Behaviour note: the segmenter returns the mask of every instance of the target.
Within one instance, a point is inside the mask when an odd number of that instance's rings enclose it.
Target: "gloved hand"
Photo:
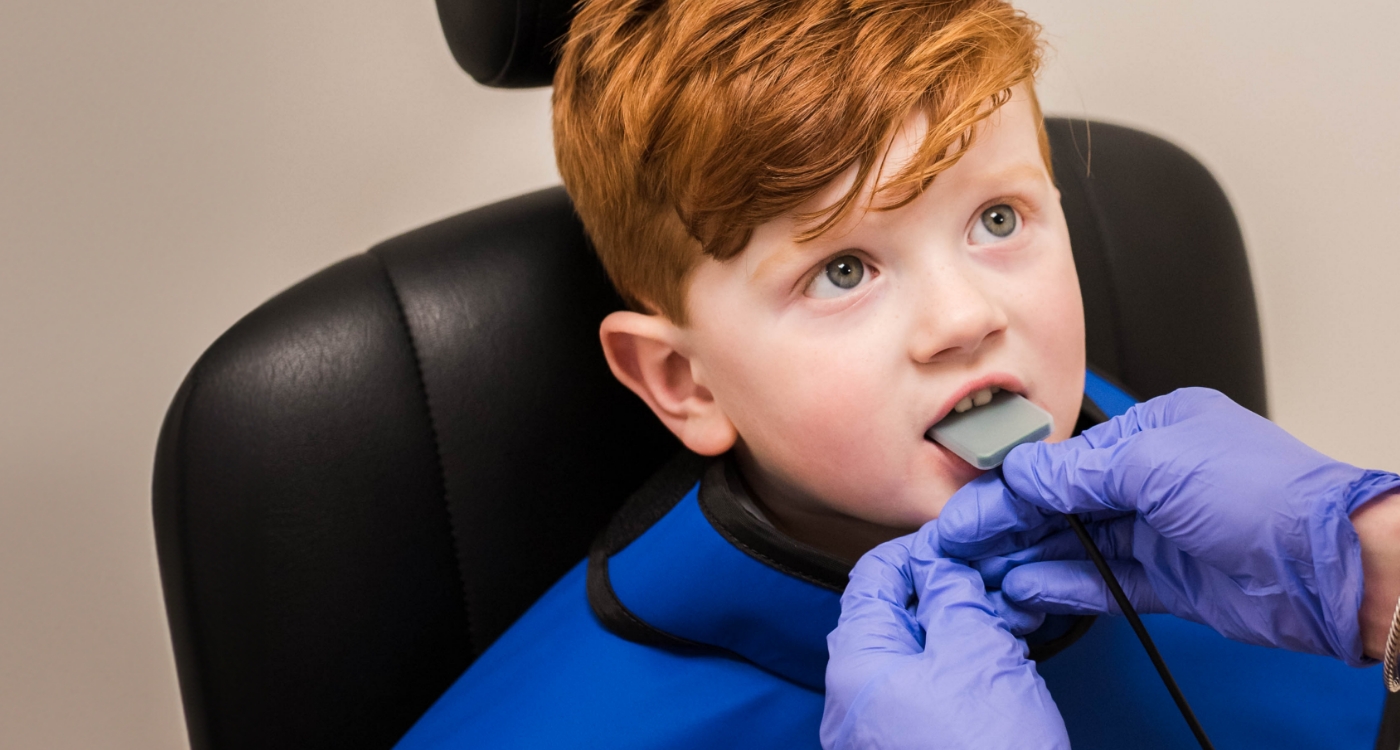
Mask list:
[[[976,570],[938,555],[937,520],[913,534],[884,543],[864,555],[853,569],[841,602],[843,610],[837,627],[828,637],[830,657],[826,674],[826,700],[820,735],[825,750],[881,748],[976,748],[980,750],[1007,748],[1069,748],[1069,741],[1060,714],[1024,648],[997,615]]]
[[[1214,390],[1186,388],[1135,406],[1123,415],[1063,443],[1020,445],[1009,454],[999,474],[985,475],[956,493],[939,516],[943,553],[976,561],[989,586],[1000,586],[1005,600],[1016,606],[1052,613],[1119,613],[1116,604],[1062,514],[1080,514],[1138,612],[1167,612],[1211,627],[1235,640],[1336,657],[1356,666],[1371,663],[1363,655],[1357,619],[1363,590],[1359,539],[1348,517],[1358,506],[1400,485],[1396,474],[1364,470],[1329,459]]]

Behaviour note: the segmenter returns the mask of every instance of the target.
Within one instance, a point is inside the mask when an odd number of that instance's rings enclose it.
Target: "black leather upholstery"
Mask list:
[[[387,748],[544,589],[586,553],[589,542],[623,498],[678,446],[643,406],[612,379],[597,344],[597,322],[620,304],[594,259],[565,194],[556,188],[499,203],[409,233],[326,269],[261,306],[219,339],[195,365],[170,408],[158,448],[153,507],[162,574],[191,738],[195,748]],[[1260,412],[1265,403],[1257,320],[1240,236],[1224,196],[1204,168],[1171,144],[1133,130],[1093,124],[1091,174],[1084,125],[1055,119],[1049,126],[1086,303],[1090,360],[1145,397],[1186,385],[1211,385]]]
[[[388,747],[453,679],[570,565],[580,560],[615,505],[679,446],[644,407],[611,378],[597,342],[597,321],[620,304],[594,261],[563,192],[556,189],[517,198],[409,233],[325,270],[260,307],[216,342],[192,370],[167,416],[156,461],[155,515],[162,572],[192,742],[196,748]]]
[[[1172,144],[1143,132],[1107,124],[1051,118],[1047,120],[1056,175],[1069,228],[1085,306],[1088,361],[1146,399],[1188,385],[1215,387],[1261,415],[1267,411],[1260,332],[1251,279],[1239,227],[1224,193],[1202,164]]]

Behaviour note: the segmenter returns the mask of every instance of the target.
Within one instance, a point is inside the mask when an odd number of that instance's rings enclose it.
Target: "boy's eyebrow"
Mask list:
[[[1019,162],[991,176],[989,181],[998,182],[1027,181],[1041,181],[1049,178],[1043,163]]]
[[[784,246],[771,252],[755,266],[750,270],[749,279],[762,279],[777,272],[779,268],[791,264],[806,263],[806,256],[811,255],[814,249],[821,247],[814,241],[800,243],[792,241],[792,237],[797,235],[796,231],[792,236],[785,238]]]

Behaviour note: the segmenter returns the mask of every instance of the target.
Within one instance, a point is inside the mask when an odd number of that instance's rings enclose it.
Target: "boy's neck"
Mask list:
[[[807,499],[790,497],[783,486],[758,467],[750,454],[737,445],[734,456],[748,493],[756,506],[777,530],[797,541],[852,564],[866,552],[881,543],[915,531],[883,526],[822,507]]]

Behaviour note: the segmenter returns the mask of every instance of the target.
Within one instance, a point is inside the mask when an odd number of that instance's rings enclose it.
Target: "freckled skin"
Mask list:
[[[1084,343],[1082,304],[1060,200],[1040,156],[1032,107],[1022,91],[981,125],[975,145],[913,202],[895,211],[859,213],[817,240],[799,245],[791,239],[802,229],[790,216],[760,226],[741,255],[725,263],[707,259],[695,270],[687,296],[691,324],[680,331],[696,382],[709,390],[737,433],[736,454],[745,477],[774,522],[794,537],[851,560],[879,542],[914,529],[933,518],[957,489],[981,473],[922,437],[952,398],[977,379],[997,374],[1018,382],[1023,393],[1055,416],[1055,440],[1067,438],[1077,416],[1083,387]],[[849,250],[862,259],[867,271],[860,285],[824,298],[836,288],[820,285],[826,264]],[[1009,203],[1020,214],[1017,232],[1003,240],[977,228],[983,211]],[[890,147],[887,174],[894,174],[910,155],[926,123],[913,115]],[[851,184],[847,174],[793,214],[829,204]]]

